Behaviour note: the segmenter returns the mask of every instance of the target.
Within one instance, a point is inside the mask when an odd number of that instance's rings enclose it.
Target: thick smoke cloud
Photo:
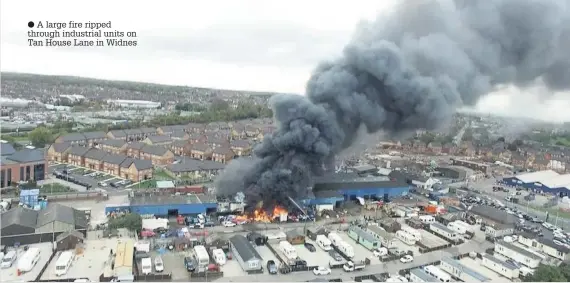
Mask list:
[[[359,26],[352,41],[347,45],[338,60],[324,63],[317,67],[307,84],[306,96],[284,95],[273,97],[271,101],[278,130],[255,149],[253,159],[247,163],[236,161],[237,165],[228,168],[217,184],[219,192],[244,191],[250,206],[262,201],[267,208],[276,203],[287,204],[287,197],[298,198],[306,197],[314,176],[322,174],[325,164],[330,163],[330,158],[354,143],[359,128],[364,126],[369,133],[380,131],[394,135],[418,129],[434,129],[451,118],[457,107],[473,105],[482,97],[498,86],[509,84],[524,87],[540,83],[552,90],[565,90],[570,88],[570,2],[565,0],[410,0],[401,2],[390,15]]]

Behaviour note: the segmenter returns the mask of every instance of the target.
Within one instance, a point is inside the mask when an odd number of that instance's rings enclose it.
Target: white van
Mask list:
[[[141,270],[143,275],[147,275],[152,273],[152,263],[151,258],[147,257],[141,259]]]
[[[7,252],[2,259],[1,266],[2,269],[6,268],[10,268],[13,264],[14,262],[17,258],[17,251],[15,250],[11,250]]]
[[[32,247],[27,250],[18,261],[17,268],[23,273],[31,271],[35,265],[36,265],[40,258],[40,251],[38,248],[34,248]]]
[[[55,275],[57,276],[61,276],[66,274],[73,261],[75,257],[75,254],[71,251],[65,251],[60,254],[60,255],[56,262],[55,269]]]
[[[226,255],[222,249],[214,249],[212,252],[212,253],[214,260],[218,265],[223,266],[226,262]]]
[[[158,272],[163,272],[164,270],[164,266],[162,258],[160,256],[156,256],[154,260],[155,271]]]
[[[331,245],[331,241],[324,235],[317,235],[316,240],[316,242],[319,247],[325,251],[329,251],[332,249]]]

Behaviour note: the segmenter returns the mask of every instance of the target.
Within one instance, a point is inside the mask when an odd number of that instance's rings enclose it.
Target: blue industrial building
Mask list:
[[[173,195],[167,192],[143,192],[131,194],[128,204],[110,205],[106,206],[105,212],[108,214],[117,211],[127,211],[143,215],[148,214],[158,216],[193,215],[216,212],[217,202],[215,198],[205,195]]]
[[[561,196],[570,195],[570,174],[561,175],[551,170],[542,171],[520,174],[512,177],[504,178],[502,181],[505,185],[513,187],[521,187],[535,191],[561,195]]]
[[[366,199],[374,199],[387,201],[393,198],[408,195],[410,187],[404,175],[397,172],[393,172],[386,176],[367,176],[363,177],[356,173],[339,173],[323,176],[316,179],[312,190],[314,197],[303,202],[310,205],[325,204],[337,204],[344,201],[351,200],[356,200],[357,196]]]

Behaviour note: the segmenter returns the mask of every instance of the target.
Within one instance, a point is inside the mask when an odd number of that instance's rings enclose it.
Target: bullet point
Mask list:
[[[28,23],[28,27],[31,28],[35,27],[34,26],[34,22],[33,21],[29,21]]]

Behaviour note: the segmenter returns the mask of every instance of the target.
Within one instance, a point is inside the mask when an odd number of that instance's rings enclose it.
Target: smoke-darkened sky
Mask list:
[[[11,71],[47,74],[74,75],[108,79],[127,80],[224,88],[270,91],[302,94],[313,69],[320,61],[338,57],[359,21],[374,18],[381,13],[390,14],[394,0],[373,1],[369,0],[358,0],[346,2],[324,1],[266,1],[258,0],[228,1],[168,1],[158,4],[131,0],[119,1],[102,0],[88,8],[79,2],[71,0],[56,0],[47,2],[39,0],[21,1],[1,1],[1,51],[0,66],[2,71]],[[28,47],[26,41],[27,24],[28,20],[66,21],[113,21],[113,29],[138,31],[140,42],[138,48],[124,49],[87,49],[83,48],[67,49],[52,49]],[[516,115],[532,113],[549,120],[570,120],[569,112],[553,111],[552,105],[560,105],[559,101],[541,104],[531,103],[521,103],[516,107],[510,105],[505,98],[492,96],[478,107],[484,110],[490,109]],[[492,22],[493,18],[487,15],[485,19]]]

